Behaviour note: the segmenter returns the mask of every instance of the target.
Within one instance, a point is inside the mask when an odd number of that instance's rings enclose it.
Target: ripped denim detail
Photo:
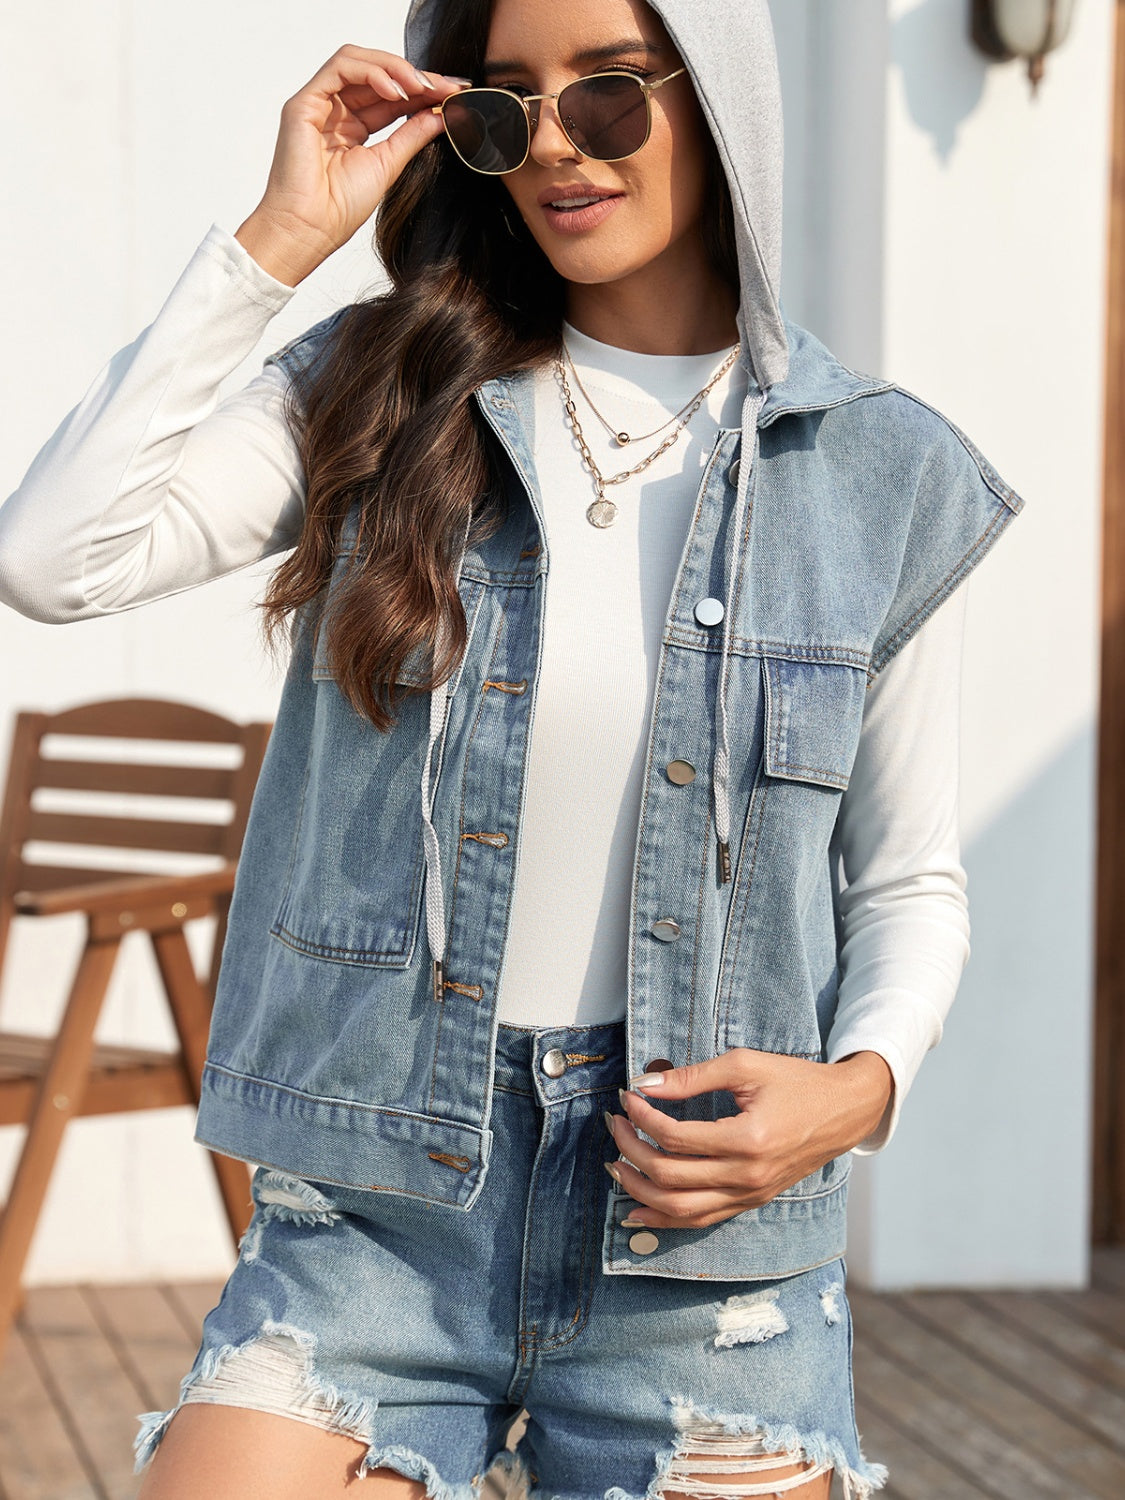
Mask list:
[[[314,1366],[315,1338],[297,1328],[270,1322],[248,1342],[211,1351],[183,1381],[177,1406],[167,1411],[144,1413],[135,1445],[137,1473],[151,1461],[176,1411],[191,1404],[237,1406],[297,1420],[331,1433],[352,1438],[366,1447],[351,1471],[358,1480],[382,1469],[424,1483],[428,1500],[480,1500],[480,1475],[469,1485],[448,1485],[430,1460],[400,1445],[379,1446],[372,1436],[378,1404],[341,1391],[317,1378]],[[505,1453],[496,1461],[517,1486],[526,1487],[526,1474],[515,1454]]]
[[[604,1500],[664,1500],[668,1495],[684,1496],[688,1500],[740,1500],[744,1497],[783,1495],[831,1472],[840,1478],[844,1500],[867,1500],[887,1483],[887,1469],[882,1465],[865,1463],[851,1466],[843,1443],[823,1432],[800,1432],[794,1425],[766,1423],[753,1416],[732,1416],[700,1411],[685,1401],[673,1403],[679,1439],[673,1449],[659,1458],[656,1476],[643,1498],[618,1488],[608,1491]],[[802,1465],[798,1473],[780,1476],[777,1471]]]

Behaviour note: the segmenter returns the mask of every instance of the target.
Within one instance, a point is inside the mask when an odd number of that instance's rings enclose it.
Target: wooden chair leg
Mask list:
[[[187,1068],[194,1099],[198,1102],[210,1023],[211,1006],[206,990],[198,978],[183,929],[176,928],[151,934],[158,964]],[[248,1168],[244,1162],[212,1152],[211,1157],[233,1240],[236,1248],[249,1223],[252,1211]]]
[[[80,1107],[90,1065],[96,1025],[122,939],[95,940],[89,938],[82,954],[56,1040],[30,1116],[27,1134],[0,1225],[0,1348],[7,1335],[19,1298],[22,1273],[66,1125]]]

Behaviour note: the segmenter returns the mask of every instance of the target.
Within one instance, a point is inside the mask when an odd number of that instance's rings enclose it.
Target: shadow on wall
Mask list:
[[[923,0],[899,18],[891,28],[891,56],[902,74],[905,97],[910,115],[919,128],[929,135],[943,164],[948,162],[956,145],[960,125],[974,112],[982,97],[989,63],[972,45],[969,36],[969,8],[966,0]]]
[[[861,1184],[857,1200],[871,1217],[856,1225],[864,1252],[861,1281],[890,1290],[907,1286],[1083,1285],[1086,1272],[1089,1198],[1092,986],[1093,828],[1091,798],[1096,750],[1093,727],[1078,735],[964,848],[972,922],[972,954],[941,1045],[923,1065],[890,1148],[870,1163],[875,1175]]]

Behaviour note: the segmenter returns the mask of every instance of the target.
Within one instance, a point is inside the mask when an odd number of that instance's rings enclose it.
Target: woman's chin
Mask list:
[[[619,281],[642,268],[644,261],[638,262],[636,257],[622,255],[620,246],[599,247],[591,243],[586,246],[569,246],[561,249],[556,246],[542,246],[555,270],[564,281],[579,285],[600,285]]]

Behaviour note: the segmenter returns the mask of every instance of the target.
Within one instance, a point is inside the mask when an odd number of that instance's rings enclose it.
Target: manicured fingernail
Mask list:
[[[604,1119],[607,1130],[612,1136],[614,1132],[614,1123],[615,1117],[608,1110],[604,1112]]]
[[[472,79],[450,75],[446,75],[446,81],[462,86],[466,88],[474,87]]]
[[[630,1080],[630,1088],[634,1090],[641,1090],[661,1087],[665,1081],[665,1075],[661,1073],[647,1073]]]
[[[395,91],[403,101],[409,102],[409,96],[402,84],[392,78],[391,83]]]
[[[638,1228],[645,1227],[645,1222],[631,1215],[620,1221],[621,1227],[632,1228]]]
[[[616,1183],[621,1184],[622,1180],[620,1171],[616,1163],[603,1163],[607,1172]]]
[[[628,1098],[626,1090],[622,1089],[619,1089],[619,1098],[622,1108],[627,1111],[628,1109]]]
[[[432,89],[434,85],[431,79],[423,72],[419,69],[414,69],[415,74],[422,86],[427,89]]]

